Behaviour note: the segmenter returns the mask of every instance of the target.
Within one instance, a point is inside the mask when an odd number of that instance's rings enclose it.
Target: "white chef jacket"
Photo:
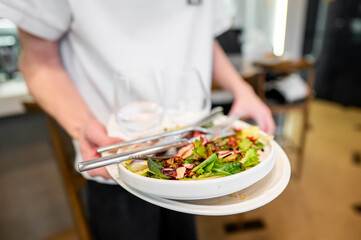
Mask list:
[[[224,0],[59,0],[0,0],[0,17],[7,18],[29,33],[48,40],[60,40],[60,52],[63,64],[70,77],[90,109],[101,123],[106,125],[113,110],[114,102],[113,82],[114,74],[118,73],[127,68],[142,67],[159,69],[165,65],[185,65],[194,67],[198,69],[206,87],[210,92],[212,65],[212,51],[214,38],[228,29],[232,23]],[[110,183],[113,181],[104,181],[100,178],[96,178],[97,181]],[[173,83],[179,85],[180,92],[184,86],[180,83]],[[77,161],[81,158],[78,150]],[[85,178],[91,178],[85,173]]]

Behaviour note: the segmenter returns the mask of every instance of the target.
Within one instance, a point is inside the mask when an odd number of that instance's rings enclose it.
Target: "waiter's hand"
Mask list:
[[[249,118],[253,119],[260,128],[267,133],[271,135],[274,134],[276,126],[274,121],[270,110],[254,92],[253,90],[249,91],[243,93],[242,95],[236,96],[234,102],[230,111],[229,115],[237,115],[243,118]]]
[[[122,141],[122,139],[111,137],[108,136],[107,131],[103,124],[93,119],[92,121],[85,125],[80,133],[79,140],[79,148],[83,159],[88,160],[101,157],[101,156],[97,151],[98,147],[104,146],[116,143]],[[105,167],[101,167],[103,168],[99,168],[87,171],[88,174],[93,177],[100,176],[106,179],[110,179],[111,177]]]

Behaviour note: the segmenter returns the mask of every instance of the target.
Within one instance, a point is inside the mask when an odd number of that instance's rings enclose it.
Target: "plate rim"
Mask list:
[[[177,200],[191,200],[208,199],[227,195],[233,192],[239,191],[252,185],[264,178],[273,169],[275,162],[274,156],[275,154],[275,141],[272,140],[266,143],[268,149],[266,157],[264,156],[260,164],[244,171],[228,176],[212,179],[197,180],[177,181],[172,181],[161,179],[148,178],[139,175],[129,170],[121,163],[116,164],[118,171],[118,173],[126,184],[131,188],[133,188],[142,193],[152,195],[163,198],[167,198]],[[240,120],[238,120],[233,123],[234,128],[245,128],[252,125]],[[218,189],[213,189],[210,194],[204,193],[203,189],[207,186],[218,186]],[[236,185],[232,190],[228,187],[233,181],[243,181],[237,189]],[[149,189],[154,189],[151,184],[156,184],[160,190],[149,191]],[[179,191],[173,191],[173,188],[177,189],[186,194],[179,195]],[[261,130],[260,130],[261,135],[268,135]],[[220,192],[218,191],[222,185],[224,190]],[[188,194],[190,192],[193,194]]]
[[[173,200],[145,194],[134,189],[125,184],[123,181],[115,176],[118,167],[113,164],[107,167],[108,170],[111,175],[119,185],[132,194],[152,204],[172,210],[185,213],[192,214],[212,216],[217,216],[237,214],[253,210],[267,204],[272,201],[280,195],[288,185],[291,175],[291,170],[290,163],[287,156],[280,146],[275,142],[275,167],[277,163],[282,165],[283,171],[276,183],[269,187],[263,193],[268,192],[267,197],[265,194],[261,194],[248,201],[247,200],[236,203],[224,205],[208,206],[179,202],[182,200]],[[273,168],[269,174],[275,169]]]

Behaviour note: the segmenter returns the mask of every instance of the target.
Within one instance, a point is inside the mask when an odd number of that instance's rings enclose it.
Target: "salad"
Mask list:
[[[169,158],[160,161],[150,158],[146,161],[130,160],[123,164],[129,170],[137,174],[147,177],[160,179],[177,180],[197,180],[215,178],[232,175],[244,171],[257,165],[260,163],[259,155],[259,151],[264,151],[264,145],[274,137],[270,136],[260,135],[259,128],[255,126],[242,129],[238,129],[234,128],[234,133],[229,136],[220,138],[216,137],[209,139],[201,137],[190,144],[178,150],[177,154]],[[192,137],[199,135],[196,131]]]

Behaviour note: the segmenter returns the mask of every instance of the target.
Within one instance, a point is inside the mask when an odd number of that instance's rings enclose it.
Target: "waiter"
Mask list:
[[[19,60],[19,67],[27,83],[30,92],[41,107],[58,121],[74,140],[77,157],[76,161],[92,159],[99,157],[96,148],[117,142],[122,139],[109,137],[104,126],[109,120],[113,104],[113,75],[126,68],[146,67],[150,69],[158,69],[165,64],[172,64],[192,66],[199,71],[209,90],[212,78],[222,87],[230,91],[235,99],[230,113],[252,118],[265,132],[272,133],[275,127],[270,111],[256,95],[252,89],[239,75],[230,63],[215,38],[230,27],[231,22],[224,0],[54,0],[0,0],[0,16],[14,21],[18,26],[23,50]],[[178,213],[159,208],[134,197],[115,184],[104,167],[83,173],[88,180],[87,193],[90,226],[95,239],[196,239],[194,219],[191,215]],[[179,88],[182,92],[182,82],[174,82]]]

